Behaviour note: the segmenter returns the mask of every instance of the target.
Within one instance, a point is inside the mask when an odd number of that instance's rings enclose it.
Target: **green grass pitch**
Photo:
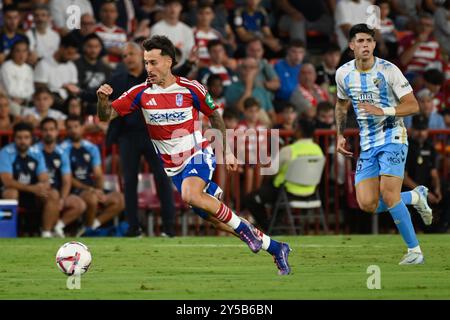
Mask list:
[[[56,268],[55,255],[60,245],[72,239],[0,239],[0,299],[211,299],[450,299],[450,235],[418,235],[427,263],[417,266],[398,266],[405,251],[400,235],[353,236],[319,236],[275,237],[289,243],[294,251],[290,254],[290,261],[293,271],[292,275],[281,277],[276,274],[276,268],[271,256],[264,252],[254,254],[238,240],[232,237],[144,238],[140,239],[118,238],[78,238],[90,248],[93,258],[91,269],[81,277],[81,290],[67,290],[66,277]],[[366,270],[372,264],[381,268],[381,290],[369,290],[366,285],[369,275]]]

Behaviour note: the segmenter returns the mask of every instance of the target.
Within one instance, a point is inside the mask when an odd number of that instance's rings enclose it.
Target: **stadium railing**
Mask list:
[[[343,214],[346,209],[355,209],[356,200],[351,181],[359,151],[359,129],[349,129],[344,132],[350,148],[354,153],[354,157],[343,162],[334,150],[336,132],[332,130],[315,130],[315,141],[321,145],[327,157],[322,181],[320,187],[320,193],[322,198],[326,222],[330,230],[336,234],[345,232],[346,222]],[[258,164],[242,164],[238,172],[225,172],[225,166],[218,163],[214,178],[216,182],[224,191],[223,201],[237,211],[241,213],[242,205],[242,200],[245,195],[245,191],[242,186],[246,185],[246,173],[252,170],[253,174],[252,178],[256,186],[262,181],[261,170],[264,166],[260,164],[258,155]],[[440,157],[438,170],[442,179],[450,180],[449,162],[450,158],[450,130],[429,130],[429,135],[433,142]],[[116,174],[120,177],[118,149],[116,145],[106,148],[104,134],[99,133],[85,135],[85,138],[99,146],[102,158],[102,164],[105,174]],[[191,217],[188,225],[193,228],[192,234],[220,234],[197,217]],[[12,131],[0,131],[0,148],[12,141]],[[279,136],[284,138],[292,136],[292,131],[279,130]],[[142,173],[148,173],[152,171],[144,160]],[[245,147],[248,153],[249,143],[247,138]],[[63,138],[65,134],[61,132],[60,137]],[[155,225],[158,234],[160,228]],[[35,134],[39,138],[39,131]],[[154,223],[159,223],[159,219]]]

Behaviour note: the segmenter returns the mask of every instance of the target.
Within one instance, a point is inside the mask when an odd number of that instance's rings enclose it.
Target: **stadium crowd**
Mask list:
[[[449,187],[445,177],[439,177],[439,152],[450,148],[450,136],[444,144],[437,146],[428,139],[428,129],[450,129],[450,0],[317,0],[313,1],[291,0],[165,0],[27,0],[21,1],[1,0],[0,33],[0,164],[1,198],[19,200],[19,206],[28,213],[21,227],[21,235],[63,236],[71,222],[80,221],[80,234],[100,229],[123,212],[127,202],[120,190],[106,191],[103,168],[110,166],[113,157],[101,158],[98,145],[83,138],[85,134],[111,135],[112,126],[98,120],[96,113],[96,91],[102,83],[111,83],[116,97],[133,85],[145,81],[146,75],[143,67],[141,41],[154,35],[165,35],[176,45],[178,55],[174,73],[180,76],[195,79],[207,87],[215,103],[219,106],[228,129],[241,130],[282,129],[280,145],[288,148],[306,133],[296,126],[307,121],[316,129],[334,129],[334,105],[336,101],[335,73],[338,67],[353,58],[348,46],[347,34],[353,24],[375,22],[377,46],[375,55],[398,65],[412,85],[420,106],[420,115],[405,119],[406,126],[412,130],[405,186],[410,189],[422,183],[430,188],[429,201],[440,214],[438,225],[432,230],[446,232],[450,218]],[[254,172],[259,167],[247,166],[242,171],[241,209],[264,208],[255,204],[254,197],[266,183]],[[336,160],[341,168],[347,164],[343,158],[334,156],[334,145],[318,139],[318,143],[331,162]],[[257,222],[265,229],[268,217],[255,215]],[[354,113],[349,112],[348,127],[357,127]],[[344,185],[343,169],[339,175],[330,177]],[[279,186],[285,171],[274,177]],[[131,121],[128,126],[138,126],[139,118]],[[225,177],[224,168],[219,168],[218,176]],[[42,221],[36,221],[37,212],[42,212]],[[72,4],[80,11],[68,10]],[[13,130],[13,141],[7,139]]]

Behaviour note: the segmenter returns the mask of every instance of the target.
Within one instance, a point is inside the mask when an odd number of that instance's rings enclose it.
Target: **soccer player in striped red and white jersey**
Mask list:
[[[236,171],[238,162],[226,142],[225,125],[210,95],[200,83],[172,75],[171,70],[176,63],[175,56],[175,47],[166,36],[154,36],[143,42],[145,64],[148,77],[146,82],[131,88],[110,104],[108,98],[112,91],[111,87],[105,83],[98,90],[98,117],[105,122],[117,116],[123,116],[140,109],[143,115],[151,139],[162,161],[166,172],[172,179],[184,201],[194,208],[196,213],[219,228],[233,233],[248,245],[253,252],[263,249],[272,255],[281,275],[289,274],[291,270],[287,260],[291,250],[288,244],[275,241],[257,229],[247,221],[239,217],[220,200],[221,189],[211,180],[216,166],[216,158],[208,141],[204,138],[200,129],[196,127],[200,112],[209,117],[212,127],[219,130],[222,134],[224,155],[228,170]]]

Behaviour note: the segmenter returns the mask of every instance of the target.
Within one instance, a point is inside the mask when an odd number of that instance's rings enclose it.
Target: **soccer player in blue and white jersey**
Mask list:
[[[354,154],[346,149],[346,141],[343,135],[348,109],[351,103],[354,109],[360,129],[360,140],[361,152],[357,164],[355,180],[357,200],[361,209],[370,213],[389,211],[408,248],[408,251],[399,264],[420,264],[425,261],[415,233],[409,212],[406,205],[412,204],[421,215],[426,225],[432,224],[432,212],[427,203],[427,187],[419,186],[411,191],[401,193],[408,147],[407,134],[402,117],[414,114],[420,110],[409,83],[398,68],[394,64],[373,55],[376,44],[374,38],[375,32],[365,24],[357,24],[351,28],[349,35],[350,42],[349,47],[354,53],[355,59],[341,66],[336,73],[337,92],[336,117],[338,139],[337,144],[337,151],[346,156],[350,157]]]
[[[34,146],[43,153],[48,173],[51,188],[58,192],[59,198],[59,204],[61,215],[54,228],[54,232],[57,237],[65,238],[64,228],[81,216],[86,209],[86,204],[80,197],[74,194],[70,194],[72,183],[72,175],[68,155],[57,145],[58,133],[58,125],[57,120],[47,117],[40,122],[40,128],[43,140]]]
[[[3,199],[17,199],[21,207],[25,209],[27,215],[26,217],[28,222],[33,221],[34,217],[37,213],[42,212],[41,236],[47,238],[52,237],[52,229],[58,218],[59,212],[58,194],[55,190],[51,189],[44,158],[42,153],[35,147],[31,146],[33,134],[33,130],[30,124],[24,122],[20,122],[15,125],[13,129],[13,134],[14,142],[7,145],[0,150],[0,194]],[[34,233],[34,226],[29,223],[27,232]]]
[[[69,159],[72,173],[72,193],[80,196],[85,202],[87,206],[86,213],[85,225],[78,234],[78,236],[83,236],[95,235],[94,231],[121,213],[124,209],[124,201],[123,194],[118,191],[104,192],[104,177],[101,162],[100,152],[97,146],[83,138],[84,129],[82,119],[77,116],[69,116],[65,121],[68,139],[63,142],[60,146],[67,155]],[[101,207],[100,213],[98,208],[99,204]]]

